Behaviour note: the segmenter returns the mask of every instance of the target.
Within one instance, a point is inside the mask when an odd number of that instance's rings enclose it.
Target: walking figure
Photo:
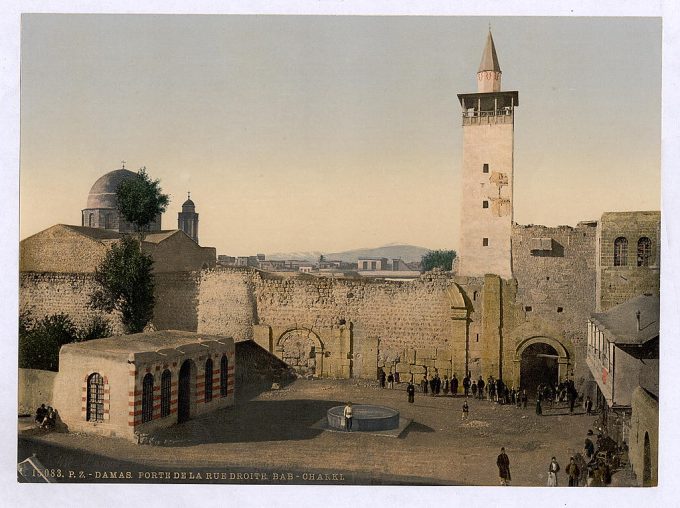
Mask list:
[[[415,387],[412,382],[409,382],[408,387],[407,385],[408,402],[410,403],[414,403]]]
[[[468,418],[469,408],[468,403],[466,398],[462,407],[462,418],[463,420],[467,420]]]
[[[500,453],[497,458],[497,465],[499,472],[500,485],[504,486],[508,486],[511,480],[511,476],[509,466],[510,464],[509,459],[503,446]]]
[[[566,470],[569,480],[569,487],[579,486],[580,470],[575,462],[575,458],[572,456],[570,459],[570,463],[567,467]]]

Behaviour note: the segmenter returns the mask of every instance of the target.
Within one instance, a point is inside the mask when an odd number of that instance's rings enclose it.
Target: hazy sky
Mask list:
[[[402,242],[433,248],[456,248],[458,241],[462,131],[457,93],[477,91],[475,78],[490,21],[503,75],[503,89],[520,91],[515,123],[515,221],[525,224],[570,224],[599,217],[603,211],[660,209],[661,22],[659,18],[560,18],[111,15],[25,15],[22,23],[21,126],[21,238],[57,223],[80,224],[80,214],[94,180],[126,160],[129,170],[145,165],[173,200],[163,219],[163,228],[176,228],[178,211],[190,189],[200,215],[200,244],[216,246],[219,253],[236,255],[308,250],[334,251]]]

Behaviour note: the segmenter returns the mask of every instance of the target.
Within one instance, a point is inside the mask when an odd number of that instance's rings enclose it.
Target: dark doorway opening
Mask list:
[[[550,384],[553,388],[559,382],[558,377],[558,355],[556,350],[550,345],[543,343],[536,343],[527,347],[522,354],[521,360],[520,377],[520,384],[522,389],[526,389],[529,396],[535,396],[539,384]]]
[[[653,486],[651,472],[651,448],[650,443],[649,436],[647,432],[645,432],[644,440],[643,473],[643,486],[646,487]]]
[[[181,423],[190,419],[191,413],[191,360],[186,360],[182,365],[180,369],[178,384],[178,415],[177,422]]]

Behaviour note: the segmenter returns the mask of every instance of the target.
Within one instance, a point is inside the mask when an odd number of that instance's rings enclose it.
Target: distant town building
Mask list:
[[[358,260],[358,271],[380,271],[388,269],[388,262],[387,258],[381,257],[360,257]]]
[[[178,228],[186,233],[194,242],[199,243],[198,236],[198,229],[199,215],[195,210],[195,204],[190,198],[190,193],[188,193],[188,197],[182,206],[182,212],[178,212]]]
[[[218,255],[217,258],[217,263],[221,265],[234,265],[236,262],[236,257],[232,256],[224,255]]]

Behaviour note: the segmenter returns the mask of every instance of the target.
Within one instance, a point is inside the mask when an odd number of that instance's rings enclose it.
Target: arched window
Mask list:
[[[210,402],[212,399],[212,386],[213,368],[213,364],[212,359],[208,358],[205,364],[205,402]]]
[[[102,376],[98,373],[94,373],[89,376],[87,386],[87,420],[94,422],[103,422],[104,418],[104,382]]]
[[[228,359],[225,353],[221,358],[220,365],[220,397],[227,397],[228,383]]]
[[[153,388],[154,382],[152,373],[147,373],[143,379],[142,400],[142,423],[143,423],[153,420]]]
[[[90,213],[88,219],[88,225],[89,227],[93,227],[94,225],[94,214],[92,213]]]
[[[618,237],[614,242],[614,266],[627,266],[627,258],[628,242],[625,237]]]
[[[651,248],[652,244],[650,239],[647,237],[642,237],[638,240],[637,247],[637,266],[650,266],[651,254]]]
[[[166,369],[163,373],[161,377],[161,417],[166,417],[170,415],[171,388],[171,375],[170,371]]]

